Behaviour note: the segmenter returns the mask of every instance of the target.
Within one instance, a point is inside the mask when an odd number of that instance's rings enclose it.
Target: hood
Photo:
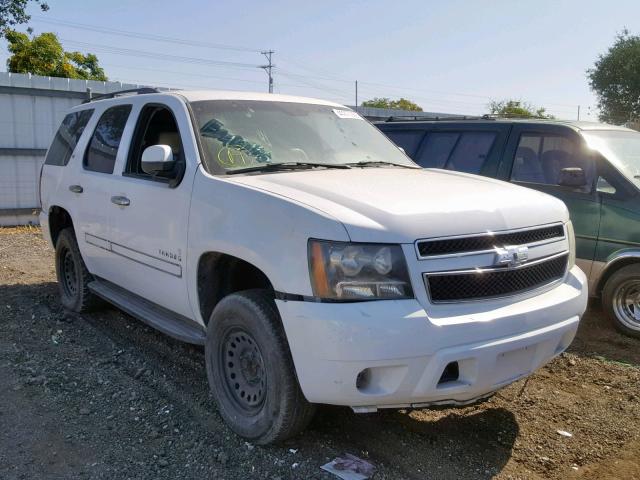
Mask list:
[[[365,242],[410,243],[421,238],[468,234],[527,227],[568,220],[568,211],[561,201],[546,194],[493,179],[451,171],[396,168],[355,168],[348,170],[309,170],[230,177],[231,181],[267,191],[320,210],[343,223],[352,241]]]

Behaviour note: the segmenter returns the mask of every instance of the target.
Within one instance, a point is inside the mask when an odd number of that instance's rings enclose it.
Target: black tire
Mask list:
[[[617,271],[607,280],[602,293],[602,303],[603,309],[607,316],[621,333],[640,339],[640,264],[635,264],[626,266]]]
[[[61,302],[66,309],[80,313],[85,312],[97,307],[101,303],[99,299],[89,291],[88,285],[93,279],[86,267],[81,255],[74,232],[72,228],[65,228],[59,234],[56,242],[55,257],[55,264]]]
[[[234,432],[258,445],[278,443],[303,431],[313,417],[316,408],[305,399],[297,380],[292,359],[276,305],[265,290],[249,290],[229,295],[221,300],[212,313],[208,324],[205,348],[206,366],[209,383],[222,417]]]

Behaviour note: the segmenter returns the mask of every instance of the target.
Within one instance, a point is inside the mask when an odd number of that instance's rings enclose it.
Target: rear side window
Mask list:
[[[429,132],[416,162],[425,168],[437,168],[453,170],[476,174],[480,173],[485,163],[497,135],[495,132]]]
[[[385,131],[385,135],[391,139],[395,144],[404,149],[405,153],[411,157],[415,155],[417,149],[425,133],[421,131]]]
[[[419,156],[415,161],[424,168],[445,168],[448,160],[460,136],[459,133],[445,132],[447,133],[432,132],[427,135],[427,139],[423,148]]]
[[[84,159],[84,168],[87,170],[111,174],[113,171],[121,138],[128,118],[131,111],[131,105],[120,105],[112,108],[105,111],[100,118],[92,136]]]
[[[45,165],[63,166],[67,165],[76,146],[94,110],[90,109],[71,113],[65,116],[60,127],[57,132],[49,149],[45,161]]]

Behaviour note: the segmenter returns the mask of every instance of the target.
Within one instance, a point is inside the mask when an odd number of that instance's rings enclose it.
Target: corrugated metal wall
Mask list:
[[[138,85],[126,84],[119,82],[103,82],[8,73],[2,72],[0,76],[0,225],[15,225],[37,223],[39,171],[47,149],[61,121],[69,108],[80,103],[87,98],[87,89],[90,88],[93,94],[98,94],[139,87]]]

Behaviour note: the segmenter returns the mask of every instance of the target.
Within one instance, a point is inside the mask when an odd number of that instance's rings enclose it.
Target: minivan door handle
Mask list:
[[[130,205],[130,201],[127,197],[121,196],[112,196],[111,198],[111,202],[117,205],[122,206],[128,206]]]
[[[71,185],[68,187],[71,192],[76,193],[82,193],[83,191],[83,187],[79,185]]]

